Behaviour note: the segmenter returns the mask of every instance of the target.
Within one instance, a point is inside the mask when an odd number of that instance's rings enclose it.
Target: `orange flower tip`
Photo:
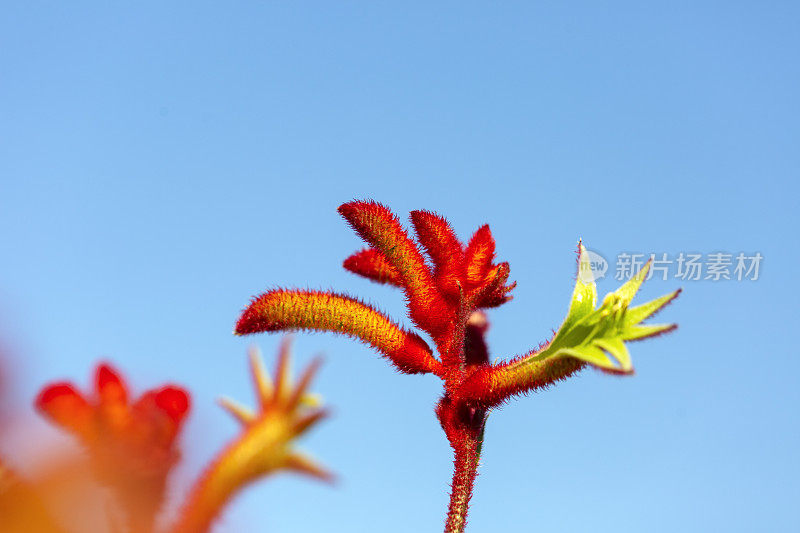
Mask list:
[[[110,384],[121,384],[121,378],[118,372],[108,363],[102,363],[98,365],[96,372],[96,378],[98,386],[102,388]]]
[[[393,213],[385,206],[373,200],[368,200],[364,201],[353,201],[340,205],[338,209],[339,214],[363,237],[365,237],[365,232],[376,219],[386,223],[397,222]]]
[[[359,211],[369,208],[387,209],[385,206],[373,200],[370,199],[366,200],[354,200],[342,204],[336,209],[343,217],[347,218]]]
[[[71,405],[86,404],[85,399],[77,391],[72,384],[65,382],[57,382],[46,387],[40,392],[35,401],[36,408],[43,413],[50,414],[60,406],[65,407]]]
[[[286,458],[285,468],[289,470],[316,478],[329,484],[335,484],[337,480],[335,475],[320,465],[313,459],[299,452],[294,452]]]
[[[222,397],[217,400],[218,405],[230,414],[240,423],[244,426],[246,426],[252,423],[256,420],[256,416],[251,410],[235,401],[226,397]]]
[[[329,417],[331,413],[330,409],[325,408],[323,409],[319,409],[298,418],[294,423],[292,428],[295,435],[299,436],[307,431],[318,422]]]
[[[346,219],[350,214],[352,214],[355,209],[354,205],[357,201],[353,201],[342,204],[337,208],[337,212]]]
[[[190,395],[182,388],[172,385],[167,385],[157,391],[154,398],[155,404],[177,424],[181,423],[186,416],[190,408]]]
[[[365,206],[364,207],[364,202],[358,201],[352,201],[340,205],[337,210],[339,214],[349,222],[354,218],[358,211],[362,210]]]
[[[323,361],[322,357],[319,356],[314,358],[304,371],[300,379],[290,397],[288,405],[292,407],[301,404],[303,399],[310,384]]]
[[[107,401],[111,401],[123,403],[127,402],[127,387],[120,374],[109,363],[100,363],[96,370],[96,390],[99,397]]]
[[[261,319],[257,314],[252,305],[246,309],[237,322],[234,331],[234,335],[241,336],[270,330],[270,325]]]
[[[293,296],[299,292],[295,291],[273,290],[275,291],[269,291],[253,299],[251,303],[242,313],[235,326],[234,333],[239,336],[262,332],[278,331],[291,328],[279,320],[269,318],[269,311],[286,303]]]

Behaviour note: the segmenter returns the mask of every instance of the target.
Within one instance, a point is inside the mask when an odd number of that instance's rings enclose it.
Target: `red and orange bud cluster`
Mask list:
[[[51,384],[41,391],[36,401],[36,408],[55,424],[75,435],[88,452],[97,479],[114,490],[136,530],[146,530],[150,528],[163,501],[166,478],[180,456],[176,442],[190,406],[190,397],[184,389],[172,384],[147,391],[135,400],[131,399],[127,384],[116,370],[107,364],[100,364],[96,370],[94,388],[91,394],[82,395],[72,384],[65,382]]]
[[[190,401],[188,393],[178,386],[170,385],[147,391],[133,402],[130,398],[127,385],[119,374],[109,364],[102,364],[97,367],[93,394],[83,396],[72,384],[65,382],[51,384],[41,391],[36,401],[36,408],[53,422],[72,433],[104,464],[100,465],[103,472],[111,473],[116,470],[129,468],[138,473],[147,472],[157,475],[165,474],[178,458],[178,453],[174,445],[189,409]]]
[[[506,285],[510,271],[508,263],[494,263],[494,241],[488,226],[481,227],[465,247],[443,217],[427,211],[413,211],[410,216],[420,244],[431,260],[428,265],[417,243],[411,239],[394,214],[381,204],[372,201],[343,204],[338,211],[371,246],[350,256],[344,262],[344,268],[373,281],[394,285],[405,290],[411,318],[418,327],[432,336],[442,357],[441,362],[432,356],[432,351],[418,335],[404,331],[378,311],[348,296],[331,293],[296,290],[272,290],[256,298],[237,323],[236,334],[268,331],[314,329],[348,334],[375,347],[401,370],[408,373],[429,372],[444,377],[454,377],[464,363],[462,355],[465,325],[472,311],[479,308],[495,307],[509,300],[514,284]]]
[[[222,449],[196,481],[171,522],[155,520],[166,502],[166,480],[180,455],[177,441],[189,410],[190,396],[182,387],[167,385],[147,391],[137,398],[132,398],[125,380],[108,363],[97,366],[92,392],[84,394],[69,382],[54,383],[43,388],[35,402],[38,411],[54,424],[75,436],[87,453],[80,453],[59,447],[28,476],[20,476],[0,458],[0,533],[126,532],[131,533],[208,533],[223,510],[241,490],[260,479],[278,472],[293,472],[327,482],[334,480],[332,474],[312,457],[295,449],[294,443],[327,416],[327,411],[319,406],[320,398],[308,391],[321,361],[316,360],[306,368],[296,383],[292,380],[288,338],[283,343],[278,357],[274,379],[266,372],[259,350],[252,348],[250,355],[251,372],[258,399],[257,409],[251,410],[228,399],[220,402],[241,424],[237,437]]]
[[[347,334],[374,347],[402,371],[410,373],[433,373],[444,381],[444,393],[435,411],[455,452],[456,469],[446,531],[463,530],[488,410],[513,396],[544,387],[565,378],[589,364],[611,373],[630,373],[632,369],[624,342],[671,330],[673,325],[641,326],[637,324],[667,304],[677,293],[627,311],[628,305],[645,275],[646,268],[596,310],[594,283],[578,282],[570,313],[552,343],[546,343],[524,355],[492,366],[484,338],[489,325],[483,310],[499,306],[511,300],[510,264],[495,260],[495,242],[488,225],[481,226],[464,246],[445,218],[428,211],[413,211],[409,218],[416,234],[416,243],[389,209],[375,201],[354,201],[341,205],[338,211],[368,246],[344,260],[345,269],[376,282],[396,286],[405,292],[410,320],[433,339],[438,359],[420,336],[404,330],[380,312],[350,297],[328,292],[276,289],[255,298],[238,320],[234,333],[242,335],[264,331],[315,330]],[[583,247],[579,246],[581,268],[586,257]],[[616,367],[607,353],[620,363]]]

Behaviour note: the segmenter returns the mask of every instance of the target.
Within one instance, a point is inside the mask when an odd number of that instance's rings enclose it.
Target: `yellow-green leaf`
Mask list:
[[[645,278],[650,266],[649,260],[640,271],[618,289],[605,297],[599,307],[595,309],[597,297],[595,285],[591,273],[588,254],[583,244],[579,243],[580,258],[578,276],[567,316],[549,345],[539,353],[531,356],[530,360],[535,361],[553,357],[574,357],[601,369],[627,374],[634,370],[625,341],[637,340],[667,332],[675,328],[674,324],[646,325],[640,324],[675,298],[679,290],[644,304],[628,308]]]

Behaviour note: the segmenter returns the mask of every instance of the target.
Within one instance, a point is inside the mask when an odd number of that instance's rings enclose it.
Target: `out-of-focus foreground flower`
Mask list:
[[[167,475],[180,457],[176,441],[189,409],[190,401],[188,392],[178,386],[170,385],[147,391],[135,400],[131,400],[127,385],[119,373],[104,362],[97,367],[93,394],[83,395],[70,383],[60,382],[44,387],[36,401],[37,409],[54,423],[75,435],[87,450],[97,479],[114,491],[125,508],[127,519],[135,531],[150,531],[163,501]]]
[[[158,519],[165,506],[169,474],[180,458],[180,434],[191,404],[189,393],[181,387],[171,384],[148,390],[134,399],[124,378],[106,362],[97,366],[91,392],[83,393],[70,382],[53,383],[43,388],[35,401],[36,408],[46,419],[75,437],[85,454],[58,453],[44,461],[34,476],[23,476],[0,458],[0,533],[118,532],[137,533],[169,532],[198,533],[209,531],[215,519],[240,490],[257,479],[280,470],[300,472],[330,481],[331,475],[309,457],[295,451],[291,443],[325,416],[325,411],[312,404],[307,389],[318,366],[317,361],[307,369],[296,388],[289,380],[289,341],[283,341],[274,386],[256,349],[251,352],[251,366],[260,402],[258,412],[252,412],[227,400],[222,405],[242,422],[241,432],[234,441],[219,452],[188,492],[176,518],[170,524]]]

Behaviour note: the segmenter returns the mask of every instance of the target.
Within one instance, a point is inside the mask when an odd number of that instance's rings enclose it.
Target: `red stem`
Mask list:
[[[445,529],[445,533],[462,533],[465,529],[468,510],[478,467],[481,443],[478,435],[464,435],[463,439],[453,444],[455,459],[450,501]]]
[[[472,407],[462,403],[455,403],[445,394],[437,407],[437,415],[454,452],[454,470],[450,500],[445,528],[445,533],[462,533],[465,529],[468,510],[475,480],[481,452],[486,416],[486,410]]]

